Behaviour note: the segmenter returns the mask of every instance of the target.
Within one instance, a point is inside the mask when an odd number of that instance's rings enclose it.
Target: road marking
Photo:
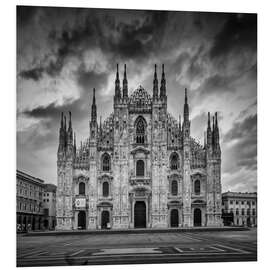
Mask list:
[[[214,246],[211,246],[211,248],[217,250],[218,251],[225,252],[225,250],[218,248]]]
[[[215,245],[217,246],[231,250],[233,250],[244,254],[248,254],[251,253],[240,249],[239,249],[228,246],[217,244]]]
[[[66,246],[71,245],[74,243],[66,243],[62,246]]]
[[[162,253],[162,251],[158,250],[155,248],[123,248],[119,249],[101,249],[101,251],[93,253],[92,256],[99,255],[107,255],[130,254],[136,254],[153,253]]]
[[[80,250],[69,255],[70,256],[74,256],[79,254],[85,251],[83,248],[82,250]]]
[[[47,251],[41,250],[37,251],[39,250],[35,250],[35,251],[28,253],[22,255],[22,257],[34,256],[33,255],[35,256],[38,255],[45,253],[44,254],[49,252]]]
[[[173,248],[176,249],[178,252],[183,253],[184,251],[179,248],[175,247]]]

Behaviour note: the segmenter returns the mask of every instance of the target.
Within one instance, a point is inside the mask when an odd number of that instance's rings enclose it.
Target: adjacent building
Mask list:
[[[186,88],[183,112],[183,120],[177,120],[168,112],[166,78],[163,64],[161,75],[160,88],[158,80],[156,64],[153,74],[153,91],[151,95],[142,85],[129,94],[126,66],[124,67],[123,80],[121,85],[117,66],[113,107],[113,113],[105,120],[98,123],[96,99],[94,88],[89,125],[89,136],[77,148],[70,111],[68,122],[62,112],[59,134],[59,143],[57,157],[57,230],[123,228],[159,228],[205,226],[222,226],[221,211],[221,179],[220,175],[221,161],[221,153],[217,112],[211,118],[209,112],[205,130],[205,140],[203,145],[198,142],[190,135],[191,122],[189,116],[189,106]]]
[[[42,203],[44,188],[44,181],[38,178],[32,176],[21,171],[17,170],[16,174],[17,184],[17,203],[16,207],[17,209],[16,213],[17,217],[17,231],[35,230],[39,230],[43,229],[43,210]]]
[[[44,229],[47,230],[54,230],[56,225],[56,185],[50,184],[45,184],[44,187],[43,199],[44,219]]]
[[[222,194],[222,214],[224,225],[247,226],[257,226],[257,192],[252,193],[244,192],[246,193],[238,192],[230,192],[230,191]]]

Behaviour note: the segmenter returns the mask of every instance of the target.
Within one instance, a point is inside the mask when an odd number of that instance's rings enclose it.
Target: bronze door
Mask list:
[[[145,202],[141,201],[137,201],[135,204],[134,215],[134,227],[137,228],[146,228],[146,207]]]

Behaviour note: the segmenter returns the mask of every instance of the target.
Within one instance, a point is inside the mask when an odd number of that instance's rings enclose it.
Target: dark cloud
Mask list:
[[[54,102],[46,106],[39,106],[31,110],[26,110],[22,112],[24,115],[38,119],[47,119],[49,120],[60,119],[61,112],[65,112],[72,111],[73,115],[75,115],[77,119],[85,113],[83,107],[81,106],[82,104],[82,100],[77,100],[72,102],[68,100],[66,100],[63,105],[60,106]]]
[[[36,13],[37,9],[36,7],[30,6],[17,6],[17,25],[18,27],[22,27],[30,23]]]
[[[235,51],[240,52],[244,49],[248,49],[253,51],[257,50],[257,14],[229,14],[228,18],[220,32],[216,36],[211,50],[210,51],[210,57],[215,58],[231,52],[231,51]]]
[[[196,92],[198,93],[198,98],[200,99],[203,97],[209,97],[210,95],[218,93],[219,94],[225,94],[229,92],[233,92],[237,89],[233,86],[233,82],[235,78],[235,76],[225,76],[221,74],[215,74],[205,79],[204,81],[199,87]]]
[[[130,58],[137,59],[135,58],[150,57],[148,56],[162,46],[162,40],[168,19],[168,12],[164,11],[147,11],[144,22],[141,24],[138,20],[134,20],[129,24],[124,23],[120,23],[117,27],[119,38],[108,43],[109,47],[108,49],[115,53],[119,56],[124,59]]]
[[[162,41],[168,18],[168,12],[162,11],[154,11],[141,12],[143,20],[138,20],[134,19],[127,22],[121,21],[116,23],[116,17],[111,15],[111,11],[105,10],[100,14],[94,9],[87,12],[84,20],[76,23],[71,27],[68,23],[63,23],[62,31],[51,30],[48,35],[48,39],[51,43],[56,45],[57,49],[52,52],[54,59],[49,61],[45,58],[41,66],[22,71],[21,76],[26,79],[32,79],[37,80],[41,78],[43,71],[53,77],[58,75],[61,71],[66,61],[70,57],[77,57],[81,59],[84,51],[98,47],[106,56],[111,55],[111,66],[114,66],[116,62],[123,60],[133,59],[133,61],[144,61],[148,59],[150,55],[161,47]],[[33,72],[38,72],[38,77],[36,73],[31,76]]]
[[[257,115],[253,115],[248,117],[241,122],[236,122],[231,129],[224,137],[224,142],[228,142],[235,139],[243,139],[247,138],[252,135],[252,136],[257,134]]]
[[[81,64],[77,71],[77,80],[79,85],[88,93],[89,93],[89,90],[95,88],[99,91],[99,89],[100,89],[107,84],[108,76],[109,74],[106,72],[102,72],[98,73],[92,70],[88,71],[85,66],[85,65]]]
[[[235,164],[233,164],[233,160],[231,159],[224,170],[232,171],[233,167],[236,171],[239,167],[243,167],[250,170],[257,170],[257,115],[253,115],[246,118],[241,122],[235,122],[232,128],[224,135],[222,144],[223,143],[226,149],[227,154],[235,159]],[[232,146],[227,146],[228,143],[232,143]]]
[[[37,81],[42,78],[44,70],[44,68],[40,67],[35,67],[37,68],[27,69],[29,70],[24,70],[20,72],[20,76],[24,79],[31,79],[35,81]]]

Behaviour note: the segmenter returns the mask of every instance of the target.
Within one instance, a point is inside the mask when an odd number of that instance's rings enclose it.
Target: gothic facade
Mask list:
[[[205,141],[203,146],[190,136],[190,130],[189,107],[186,88],[185,97],[183,119],[176,120],[167,110],[167,95],[165,74],[163,65],[160,85],[159,89],[157,74],[155,65],[153,84],[153,92],[151,96],[141,85],[129,96],[126,65],[124,69],[123,81],[121,86],[117,64],[113,112],[104,122],[97,123],[97,109],[94,89],[89,126],[89,137],[77,148],[70,113],[68,122],[62,112],[57,159],[57,175],[58,179],[57,198],[57,230],[86,229],[100,229],[159,228],[205,226],[222,226],[221,215],[221,153],[219,141],[219,133],[217,113],[210,120],[210,112],[206,124]]]

